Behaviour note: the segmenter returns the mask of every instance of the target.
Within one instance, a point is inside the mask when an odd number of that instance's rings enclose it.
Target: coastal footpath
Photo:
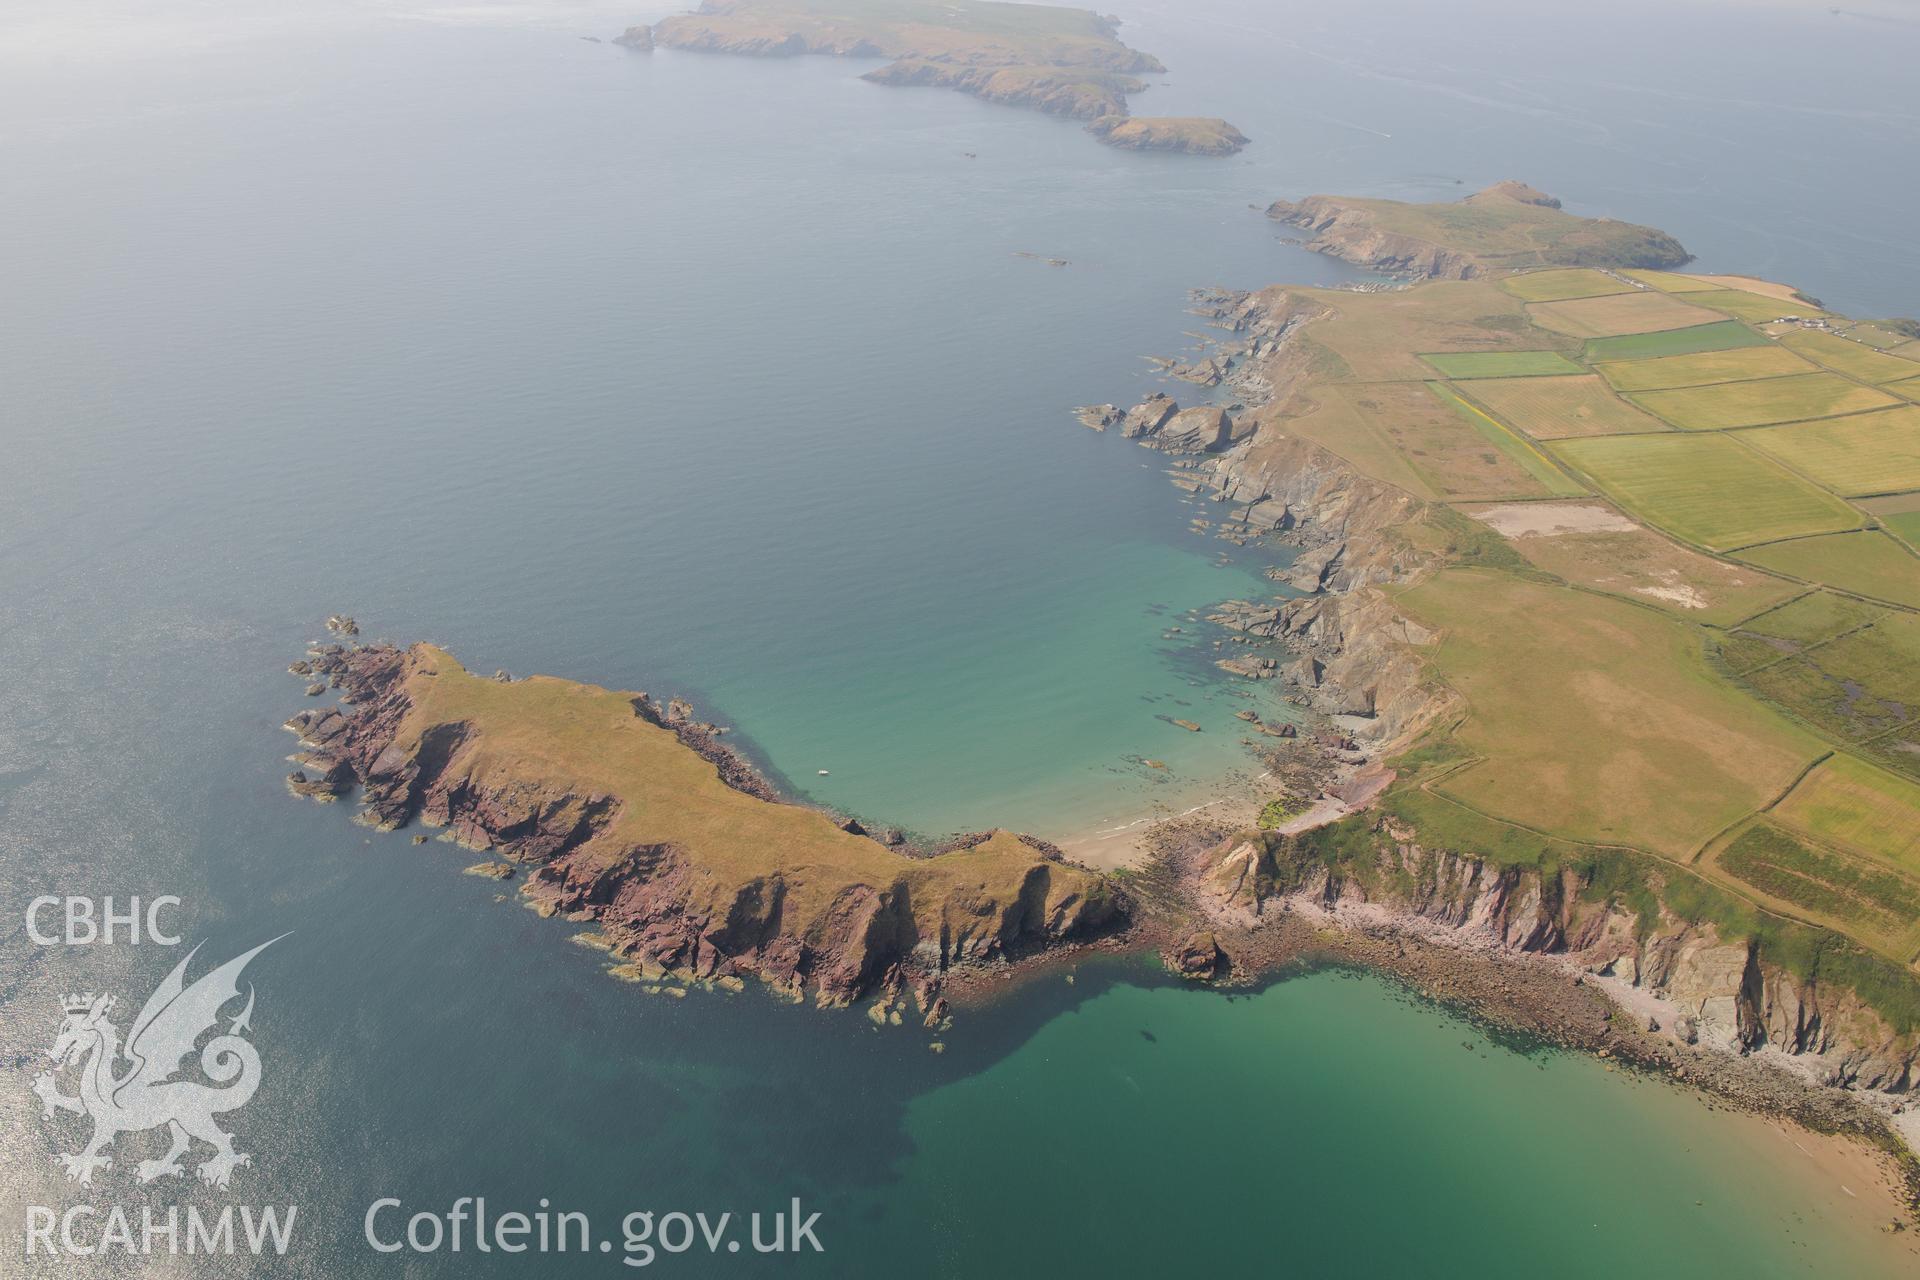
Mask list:
[[[1133,117],[1127,99],[1149,88],[1142,76],[1167,70],[1154,56],[1132,49],[1117,38],[1118,20],[1083,9],[979,0],[902,0],[882,6],[855,0],[705,0],[697,10],[628,30],[614,42],[641,52],[661,48],[756,57],[827,56],[889,59],[888,64],[861,76],[871,83],[901,87],[942,87],[994,102],[1088,122],[1087,131],[1107,145],[1128,149],[1229,156],[1250,141],[1225,120],[1208,117]]]

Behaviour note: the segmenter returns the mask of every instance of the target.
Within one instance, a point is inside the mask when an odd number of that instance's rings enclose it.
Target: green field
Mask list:
[[[1920,873],[1920,785],[1841,752],[1817,767],[1771,812],[1776,819],[1819,838],[1834,841]]]
[[[1920,559],[1882,532],[1862,531],[1786,541],[1743,551],[1738,558],[1757,567],[1834,587],[1843,591],[1920,609]]]
[[[1782,344],[1836,371],[1866,382],[1887,383],[1920,376],[1920,365],[1833,334],[1816,331],[1805,331],[1782,336]]]
[[[1685,430],[1717,430],[1823,418],[1898,404],[1899,400],[1862,386],[1835,373],[1818,371],[1796,375],[1638,393],[1630,398],[1642,408]]]
[[[1718,637],[1717,647],[1729,670],[1739,674],[1796,655],[1810,645],[1871,621],[1885,612],[1883,608],[1824,591],[1813,591],[1748,621],[1742,627]]]
[[[1557,351],[1492,351],[1425,354],[1419,357],[1447,378],[1506,378],[1578,374],[1584,372],[1581,367]]]
[[[1763,379],[1816,371],[1816,366],[1782,347],[1770,344],[1715,352],[1606,363],[1596,367],[1614,388],[1627,392],[1650,391],[1717,383]]]
[[[1712,859],[1718,870],[1777,900],[1874,935],[1883,943],[1899,937],[1920,913],[1920,885],[1874,862],[1864,861],[1838,851],[1816,847],[1769,823],[1757,822],[1745,828]]]
[[[1441,674],[1466,699],[1470,713],[1454,737],[1484,759],[1437,784],[1446,794],[1483,812],[1570,839],[1630,844],[1678,857],[1779,793],[1820,751],[1818,742],[1707,669],[1694,627],[1629,603],[1491,571],[1447,569],[1396,598],[1409,615],[1443,635],[1433,659]]]
[[[1920,713],[1920,616],[1891,612],[1871,625],[1811,648],[1796,658],[1752,671],[1744,677],[1757,691],[1845,741],[1860,742],[1875,738],[1911,721]],[[1901,752],[1887,760],[1905,774],[1920,773],[1920,758]]]
[[[1585,347],[1585,358],[1590,362],[1633,360],[1769,345],[1769,338],[1736,321],[1728,320],[1661,332],[1590,340]]]
[[[1551,496],[1584,496],[1590,491],[1566,473],[1558,462],[1542,451],[1540,447],[1520,436],[1454,392],[1446,383],[1428,383],[1430,390],[1471,425],[1483,439],[1530,476]]]
[[[1866,499],[1859,504],[1875,516],[1890,532],[1920,550],[1920,493],[1906,493],[1886,497]]]
[[[1514,296],[1528,302],[1556,301],[1633,292],[1633,286],[1624,283],[1600,271],[1582,268],[1530,272],[1512,277],[1501,282],[1501,287]]]
[[[1786,317],[1819,317],[1828,313],[1809,304],[1789,301],[1742,290],[1720,289],[1709,292],[1692,292],[1686,295],[1686,302],[1718,309],[1748,323],[1762,324]]]
[[[1720,550],[1787,537],[1851,529],[1862,523],[1859,514],[1842,502],[1772,465],[1727,436],[1667,434],[1663,435],[1599,437],[1558,442],[1552,448],[1594,479],[1602,488],[1643,519],[1689,541]]]
[[[1774,456],[1795,469],[1846,497],[1893,493],[1920,488],[1920,407],[1903,406],[1881,412],[1742,432],[1738,438]]]
[[[1596,375],[1586,375],[1457,381],[1455,388],[1535,438],[1546,439],[1668,430],[1666,424],[1638,410],[1614,395]]]

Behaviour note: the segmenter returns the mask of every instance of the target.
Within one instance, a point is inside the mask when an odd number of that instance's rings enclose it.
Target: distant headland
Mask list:
[[[1127,97],[1148,89],[1141,75],[1167,70],[1154,56],[1131,48],[1116,38],[1118,20],[1085,9],[979,0],[901,0],[883,5],[872,0],[705,0],[698,10],[630,29],[615,42],[643,52],[657,47],[763,57],[815,54],[893,60],[861,78],[881,85],[946,87],[991,101],[1088,121],[1088,131],[1106,144],[1124,148],[1224,155],[1239,151],[1249,140],[1228,122],[1212,117],[1131,117]]]

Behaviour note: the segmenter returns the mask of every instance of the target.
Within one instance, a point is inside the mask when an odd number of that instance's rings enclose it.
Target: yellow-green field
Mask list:
[[[1780,340],[1782,344],[1829,368],[1859,380],[1879,384],[1920,377],[1920,364],[1898,357],[1834,334],[1808,330],[1785,335]]]
[[[1817,740],[1709,672],[1692,628],[1631,604],[1485,571],[1449,570],[1398,596],[1413,618],[1442,632],[1434,663],[1471,709],[1456,738],[1486,759],[1446,779],[1444,793],[1485,813],[1571,839],[1632,845],[1683,858],[1708,837],[1776,796],[1822,749]]]
[[[1771,378],[1815,371],[1816,366],[1782,347],[1770,344],[1730,350],[1605,363],[1595,366],[1614,388],[1627,392],[1652,391],[1709,384]]]
[[[1717,638],[1717,647],[1729,670],[1742,674],[1795,655],[1808,647],[1870,622],[1886,613],[1884,607],[1825,591],[1814,591],[1750,620],[1737,629]]]
[[[1560,441],[1551,447],[1638,516],[1687,540],[1719,551],[1789,537],[1858,528],[1862,517],[1844,503],[1779,468],[1725,435],[1658,435],[1601,437]]]
[[[1708,292],[1695,292],[1687,295],[1688,302],[1722,311],[1748,323],[1763,324],[1787,317],[1814,318],[1827,314],[1821,309],[1805,303],[1739,290],[1725,289]]]
[[[1911,378],[1905,380],[1884,384],[1886,389],[1900,395],[1909,400],[1920,401],[1920,378]]]
[[[1743,551],[1738,559],[1770,571],[1828,585],[1843,591],[1920,609],[1920,559],[1882,532],[1860,531],[1780,542]]]
[[[1920,785],[1844,753],[1838,753],[1816,768],[1771,812],[1775,819],[1804,832],[1887,860],[1914,872],[1920,872],[1920,823],[1914,820],[1920,812]]]
[[[1490,445],[1505,459],[1523,472],[1533,481],[1536,491],[1549,496],[1574,496],[1587,494],[1588,490],[1564,471],[1560,464],[1527,439],[1518,435],[1477,407],[1463,399],[1445,383],[1428,383],[1429,391],[1456,413],[1486,445]],[[1484,496],[1516,496],[1518,490],[1497,491],[1489,489]],[[1456,444],[1442,452],[1455,456],[1460,448]]]
[[[1720,320],[1687,328],[1590,340],[1585,345],[1585,357],[1592,363],[1641,359],[1769,345],[1769,338],[1735,320]]]
[[[1859,504],[1876,517],[1889,531],[1915,548],[1920,549],[1920,493],[1905,493],[1886,497],[1865,499]]]
[[[1522,378],[1578,374],[1582,368],[1558,351],[1509,351],[1505,352],[1466,352],[1450,354],[1425,354],[1421,358],[1443,375],[1453,379],[1482,378]]]
[[[1534,323],[1543,328],[1581,338],[1600,338],[1678,329],[1708,324],[1720,318],[1718,314],[1662,292],[1640,292],[1529,305],[1528,313]]]
[[[1535,438],[1544,439],[1668,430],[1667,424],[1640,411],[1613,394],[1596,374],[1571,376],[1505,378],[1462,381],[1453,384],[1456,389]]]
[[[1899,404],[1897,399],[1858,384],[1832,372],[1818,371],[1804,374],[1637,393],[1631,397],[1637,405],[1684,430],[1717,430],[1830,417]]]
[[[1684,274],[1648,269],[1628,269],[1621,272],[1624,276],[1670,293],[1704,292],[1718,289],[1720,285]]]
[[[1767,452],[1816,481],[1845,496],[1862,496],[1920,489],[1920,407],[1904,406],[1886,411],[1742,432],[1737,439]]]
[[[1536,271],[1515,276],[1502,282],[1502,288],[1526,302],[1548,302],[1634,292],[1633,286],[1622,282],[1603,272],[1584,268]]]

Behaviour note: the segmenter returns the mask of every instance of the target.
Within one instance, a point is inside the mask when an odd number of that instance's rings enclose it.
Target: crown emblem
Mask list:
[[[71,994],[63,996],[61,1000],[63,1011],[69,1014],[84,1013],[90,1010],[96,997],[95,993],[90,992],[83,994]]]

